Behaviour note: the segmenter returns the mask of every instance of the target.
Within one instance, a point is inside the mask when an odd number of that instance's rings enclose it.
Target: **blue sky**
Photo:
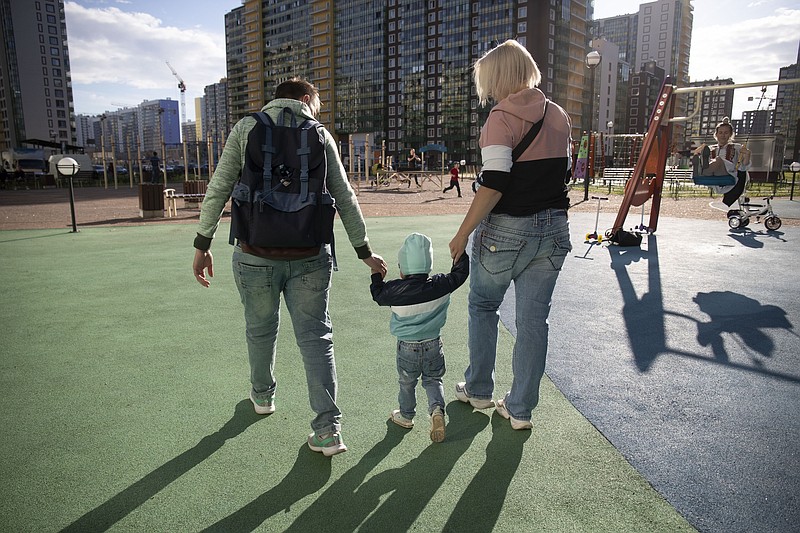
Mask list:
[[[135,106],[145,100],[164,98],[180,99],[176,79],[165,62],[169,61],[186,83],[187,118],[194,119],[194,98],[202,95],[204,87],[225,78],[224,14],[241,5],[241,0],[66,0],[65,5],[76,113],[97,114],[124,106]],[[691,79],[733,78],[737,83],[777,80],[779,68],[794,63],[797,59],[800,22],[800,3],[796,0],[728,0],[723,3],[709,0],[694,0],[694,21],[690,69]],[[602,18],[638,11],[639,0],[595,0],[595,18]],[[745,102],[747,95],[758,97],[762,93],[757,89],[737,90],[734,118],[744,109],[755,109],[755,104]],[[767,96],[776,94],[774,86],[767,90]]]

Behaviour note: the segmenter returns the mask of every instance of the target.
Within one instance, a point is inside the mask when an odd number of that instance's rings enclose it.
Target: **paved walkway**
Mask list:
[[[800,338],[795,327],[800,323],[800,284],[796,270],[800,252],[800,228],[787,227],[772,233],[753,221],[747,230],[730,232],[723,214],[718,222],[661,218],[657,233],[644,238],[641,248],[624,248],[585,244],[581,238],[594,227],[594,216],[575,212],[571,218],[574,249],[557,286],[551,318],[551,346],[547,372],[562,392],[693,525],[704,532],[798,531],[800,521],[800,453]],[[775,212],[784,216],[799,216],[800,202],[775,201]],[[513,301],[502,310],[503,322],[514,332]],[[612,223],[601,215],[600,227]]]

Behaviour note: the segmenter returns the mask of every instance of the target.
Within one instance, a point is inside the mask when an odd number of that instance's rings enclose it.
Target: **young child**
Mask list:
[[[432,244],[428,237],[419,233],[412,233],[405,240],[399,252],[400,279],[384,282],[380,272],[373,270],[370,290],[374,301],[383,306],[391,306],[390,332],[397,337],[397,351],[396,355],[400,389],[398,394],[399,408],[391,411],[390,420],[403,428],[412,428],[416,409],[415,389],[420,376],[428,399],[428,411],[431,417],[430,439],[434,442],[442,442],[445,438],[444,399],[442,379],[445,372],[445,364],[440,332],[445,322],[451,293],[464,283],[469,273],[469,262],[466,253],[453,266],[449,274],[436,274],[429,277],[432,267]]]

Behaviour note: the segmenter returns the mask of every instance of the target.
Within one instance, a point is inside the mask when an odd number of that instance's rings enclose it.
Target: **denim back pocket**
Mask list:
[[[332,259],[330,255],[324,254],[316,258],[303,262],[302,269],[303,267],[302,281],[304,287],[313,291],[326,291],[330,286],[332,267]]]
[[[235,261],[233,270],[235,278],[242,289],[253,291],[266,290],[270,288],[272,284],[272,266],[252,265]]]
[[[554,269],[560,271],[565,261],[566,256],[572,249],[569,233],[567,232],[562,232],[554,237],[552,240],[553,246],[549,259]]]
[[[525,241],[511,238],[490,233],[485,230],[480,233],[479,252],[479,261],[483,268],[490,274],[497,274],[511,270],[513,267],[521,250],[525,244]]]

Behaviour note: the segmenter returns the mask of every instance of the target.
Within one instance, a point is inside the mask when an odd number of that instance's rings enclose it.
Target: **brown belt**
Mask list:
[[[273,247],[264,247],[252,246],[246,243],[240,242],[240,246],[243,252],[260,257],[273,260],[292,260],[303,259],[315,256],[320,253],[321,247],[317,246],[301,248]]]

